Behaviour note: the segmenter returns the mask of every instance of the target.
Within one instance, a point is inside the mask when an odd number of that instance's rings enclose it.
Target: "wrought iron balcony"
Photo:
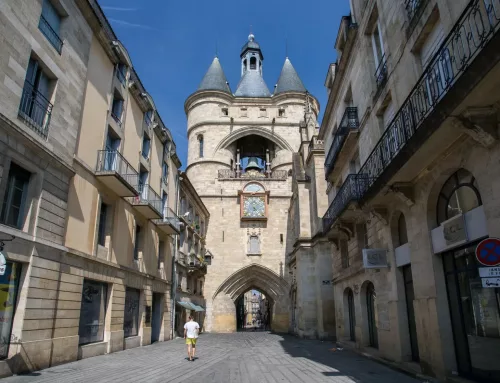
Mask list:
[[[349,135],[354,132],[356,133],[358,132],[359,124],[357,108],[355,107],[347,107],[340,124],[335,133],[333,141],[331,145],[326,159],[325,160],[325,178],[328,179],[332,172],[334,168],[339,155]]]
[[[351,174],[346,179],[344,183],[338,192],[335,198],[332,202],[323,218],[323,232],[327,233],[335,222],[348,207],[353,202],[359,201],[363,196],[370,183],[367,175],[361,174]]]
[[[138,189],[139,191],[139,195],[131,199],[132,204],[138,212],[142,214],[145,218],[150,219],[158,219],[162,217],[163,213],[163,202],[158,194],[152,189],[150,185],[144,184],[139,183]]]
[[[100,180],[120,197],[130,197],[139,195],[138,184],[138,173],[118,151],[114,150],[99,150],[98,154],[96,170],[96,175]]]
[[[48,21],[45,19],[43,15],[40,16],[39,25],[39,30],[44,34],[47,39],[56,50],[59,54],[61,54],[63,43],[63,42],[57,33],[50,25]]]
[[[27,124],[37,133],[44,138],[47,138],[53,106],[38,90],[36,90],[32,84],[26,81],[24,85],[23,92],[18,113],[20,117],[24,119]]]
[[[236,171],[228,169],[223,169],[218,171],[218,180],[238,180],[236,181],[244,180],[257,180],[268,181],[272,180],[277,181],[285,181],[288,177],[288,171],[284,170],[276,170],[269,173],[263,171],[257,172],[241,172],[239,175]]]
[[[388,182],[392,176],[410,159],[412,154],[424,143],[463,99],[458,96],[452,99],[447,97],[448,92],[456,85],[470,87],[461,94],[468,94],[470,90],[487,72],[483,67],[496,64],[487,59],[477,60],[480,68],[468,69],[483,50],[487,50],[489,55],[494,55],[495,46],[487,44],[493,39],[497,40],[500,27],[500,0],[472,0],[466,8],[457,22],[429,63],[425,70],[363,165],[359,173],[368,176],[370,181],[367,193],[373,196],[380,186]],[[434,113],[441,104],[447,110]],[[448,102],[440,103],[446,97]]]
[[[181,222],[179,218],[173,211],[173,210],[167,207],[163,207],[163,218],[158,219],[153,222],[166,234],[179,234],[181,229]]]

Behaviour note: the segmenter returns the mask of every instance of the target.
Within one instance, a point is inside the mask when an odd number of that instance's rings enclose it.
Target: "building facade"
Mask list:
[[[289,327],[290,280],[286,256],[296,239],[290,235],[288,215],[293,194],[293,162],[303,143],[312,137],[317,129],[318,102],[307,91],[288,58],[285,62],[274,91],[271,93],[262,76],[264,61],[263,52],[251,34],[241,51],[241,79],[234,94],[230,88],[219,61],[215,58],[197,90],[186,100],[185,109],[188,120],[188,163],[186,172],[210,214],[210,224],[207,229],[206,243],[213,255],[212,264],[208,266],[205,284],[206,307],[205,330],[217,332],[236,332],[239,319],[236,304],[245,292],[255,289],[264,293],[271,306],[271,326],[273,330],[287,332]]]
[[[180,223],[176,215],[177,169],[181,166],[170,133],[163,123],[152,100],[139,80],[126,50],[115,35],[95,0],[44,0],[40,1],[4,1],[0,6],[1,29],[0,140],[0,241],[3,265],[0,269],[3,293],[0,358],[0,375],[31,371],[87,357],[171,339],[171,277],[176,235],[180,232]]]
[[[500,290],[481,277],[492,272],[487,262],[475,256],[475,249],[483,239],[500,237],[499,193],[498,186],[500,149],[498,131],[499,82],[500,2],[488,0],[455,1],[437,0],[399,2],[351,0],[352,14],[342,19],[336,43],[339,60],[329,68],[326,81],[329,98],[319,136],[325,147],[325,173],[329,206],[323,218],[323,232],[332,244],[336,337],[347,345],[439,378],[458,375],[484,381],[500,381],[500,371],[495,361],[500,351]]]

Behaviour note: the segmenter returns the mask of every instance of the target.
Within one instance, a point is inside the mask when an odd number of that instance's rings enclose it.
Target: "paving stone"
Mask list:
[[[331,342],[303,340],[287,335],[280,335],[263,332],[243,332],[232,334],[202,334],[198,342],[196,362],[187,362],[185,345],[182,338],[149,346],[91,358],[32,373],[33,374],[6,378],[1,383],[71,383],[88,382],[111,383],[147,382],[234,383],[275,383],[284,382],[297,383],[301,382],[322,383],[330,382],[339,383],[418,383],[418,380],[390,369],[375,362],[348,351],[329,351],[333,346]]]

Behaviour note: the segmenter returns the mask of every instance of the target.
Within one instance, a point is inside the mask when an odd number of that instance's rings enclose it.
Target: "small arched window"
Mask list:
[[[201,159],[204,155],[204,140],[203,135],[199,135],[198,137],[199,147],[199,156]]]
[[[256,70],[257,68],[257,61],[256,57],[251,57],[250,60],[250,69],[252,70]]]
[[[401,246],[407,243],[408,243],[407,227],[405,217],[402,213],[400,216],[398,220],[398,232],[399,246]]]
[[[448,179],[442,188],[438,197],[437,210],[437,222],[439,226],[443,222],[460,214],[464,214],[482,205],[481,195],[480,195],[476,179],[474,177],[470,172],[464,169],[460,169]]]

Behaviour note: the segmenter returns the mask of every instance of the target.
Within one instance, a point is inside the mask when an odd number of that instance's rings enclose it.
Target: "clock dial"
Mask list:
[[[264,197],[248,197],[244,199],[243,213],[244,217],[251,218],[261,218],[265,217],[265,204]]]

